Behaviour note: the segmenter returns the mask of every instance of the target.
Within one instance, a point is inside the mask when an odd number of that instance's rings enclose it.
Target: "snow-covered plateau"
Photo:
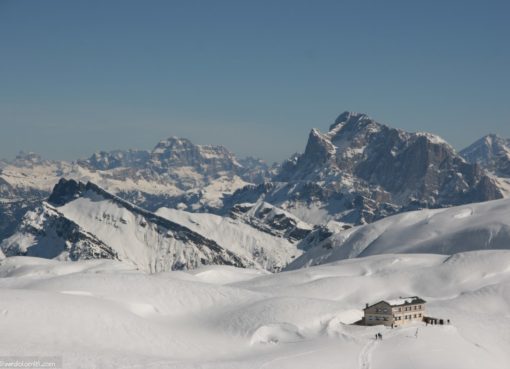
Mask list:
[[[65,368],[188,368],[271,369],[294,368],[450,369],[509,368],[510,362],[510,250],[492,250],[461,253],[450,256],[423,254],[386,254],[353,259],[277,274],[225,266],[209,266],[186,272],[180,271],[146,274],[120,262],[108,260],[93,260],[72,262],[26,257],[8,257],[0,263],[0,356],[61,356]],[[451,325],[426,326],[422,323],[394,329],[378,326],[369,327],[350,325],[361,317],[365,303],[417,294],[427,301],[427,315],[451,319]],[[374,340],[375,333],[382,333],[383,340]]]

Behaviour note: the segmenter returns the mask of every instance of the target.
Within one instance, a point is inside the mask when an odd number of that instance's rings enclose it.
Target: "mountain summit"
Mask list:
[[[506,139],[494,134],[490,134],[483,137],[461,151],[460,154],[468,161],[472,163],[477,163],[485,169],[498,176],[503,177],[510,177],[510,139]]]
[[[397,212],[419,208],[442,207],[501,198],[502,194],[498,187],[477,165],[468,163],[444,140],[438,136],[424,132],[411,133],[379,123],[365,114],[344,112],[335,121],[328,132],[323,133],[316,129],[311,130],[304,153],[283,163],[282,168],[272,184],[256,187],[251,190],[243,189],[234,194],[231,202],[236,202],[238,198],[248,197],[253,202],[253,192],[260,194],[269,202],[293,212],[308,222],[319,223],[329,219],[334,219],[352,223],[363,223],[372,221]]]

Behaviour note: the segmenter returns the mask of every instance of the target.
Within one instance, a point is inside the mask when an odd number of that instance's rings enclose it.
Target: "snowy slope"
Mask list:
[[[239,219],[233,219],[229,217],[224,217],[212,214],[200,213],[191,213],[179,210],[165,208],[161,208],[155,213],[176,223],[183,225],[209,239],[213,240],[224,248],[255,262],[259,266],[264,269],[271,271],[279,271],[295,258],[302,254],[302,250],[298,249],[297,242],[292,242],[285,238],[277,235],[273,235],[255,228]]]
[[[510,252],[490,250],[458,254],[451,257],[436,255],[381,255],[355,259],[283,273],[268,275],[255,271],[222,266],[211,266],[189,272],[167,272],[147,275],[127,265],[112,261],[81,261],[72,263],[26,257],[13,257],[0,261],[0,355],[62,355],[66,368],[137,368],[282,369],[286,368],[403,369],[502,369],[510,366]],[[365,303],[407,295],[418,295],[427,301],[427,315],[451,319],[450,326],[425,326],[419,323],[405,328],[364,327],[348,325],[360,317]],[[373,341],[374,333],[383,333],[383,341]]]
[[[105,258],[126,261],[145,271],[157,271],[175,269],[189,269],[208,264],[221,264],[245,267],[254,265],[252,261],[242,257],[178,223],[173,222],[137,207],[107,192],[90,182],[86,185],[72,180],[61,180],[54,190],[48,201],[39,208],[26,214],[16,233],[2,242],[0,246],[7,256],[24,255],[73,260]]]
[[[449,255],[463,251],[490,249],[510,249],[510,199],[501,199],[487,202],[460,206],[446,209],[413,211],[389,217],[370,224],[356,227],[336,233],[294,261],[288,268],[293,269],[311,265],[321,264],[343,259],[370,255],[390,253],[429,253]]]

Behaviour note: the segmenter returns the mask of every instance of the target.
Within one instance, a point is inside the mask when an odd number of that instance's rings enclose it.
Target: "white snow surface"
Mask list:
[[[413,301],[413,297],[410,297],[406,298],[400,298],[385,300],[387,303],[393,306],[397,306],[407,304],[412,302]]]
[[[336,232],[330,237],[307,252],[288,266],[287,269],[295,269],[307,266],[321,264],[349,258],[388,253],[428,253],[449,255],[465,251],[489,249],[510,249],[510,198],[460,206],[443,209],[412,211],[388,217],[373,223],[356,227],[343,231]]]
[[[158,215],[179,224],[183,225],[207,238],[215,241],[220,245],[236,254],[255,261],[261,268],[272,271],[279,270],[284,267],[295,258],[301,255],[303,251],[297,248],[296,245],[284,238],[271,235],[261,231],[237,219],[233,219],[212,214],[202,213],[190,213],[185,211],[167,208],[161,208],[155,213]],[[306,223],[300,222],[304,227]]]
[[[274,275],[259,271],[220,266],[210,266],[188,272],[167,272],[146,274],[120,262],[100,260],[68,262],[27,257],[10,257],[0,262],[0,356],[62,356],[66,368],[137,368],[282,369],[286,368],[403,369],[502,369],[510,366],[510,250],[492,250],[462,253],[451,256],[416,254],[387,254],[347,260]],[[349,325],[360,318],[365,304],[412,294],[426,299],[427,315],[451,320],[451,326],[426,326],[420,323],[403,328],[368,327]],[[374,341],[375,333],[382,333],[384,340]]]

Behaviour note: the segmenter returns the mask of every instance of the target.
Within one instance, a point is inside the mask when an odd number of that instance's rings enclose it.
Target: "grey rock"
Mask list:
[[[494,134],[490,134],[483,137],[461,151],[460,153],[469,163],[477,163],[483,168],[500,177],[510,178],[510,139],[506,139]]]
[[[245,201],[256,202],[260,198],[269,203],[300,214],[307,209],[321,209],[327,214],[316,218],[312,215],[302,220],[320,223],[330,219],[357,224],[367,223],[401,211],[424,208],[436,208],[502,198],[502,192],[490,177],[476,164],[467,163],[450,145],[437,136],[427,133],[410,133],[381,124],[364,114],[345,112],[338,117],[327,133],[322,133],[315,128],[311,131],[304,153],[284,162],[278,175],[269,183],[248,187],[238,191],[224,201],[225,206]]]

